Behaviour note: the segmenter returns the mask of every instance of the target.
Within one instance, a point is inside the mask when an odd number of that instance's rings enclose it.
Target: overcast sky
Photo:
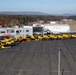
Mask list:
[[[59,14],[72,13],[70,14],[76,13],[76,0],[0,0],[0,11],[34,11],[47,13],[52,14]]]

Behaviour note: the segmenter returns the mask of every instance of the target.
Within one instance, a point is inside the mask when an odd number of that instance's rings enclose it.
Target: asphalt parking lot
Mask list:
[[[37,41],[37,42],[35,41],[22,43],[17,46],[15,46],[13,47],[0,50],[0,75],[57,75],[58,73],[58,52],[60,47],[61,55],[61,75],[76,75],[76,39],[68,39],[66,40],[55,40]]]

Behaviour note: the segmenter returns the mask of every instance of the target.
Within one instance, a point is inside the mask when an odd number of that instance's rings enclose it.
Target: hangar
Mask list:
[[[55,33],[53,34],[60,33],[69,33],[70,31],[70,26],[67,24],[45,24],[41,26],[45,27],[44,28],[44,32]]]

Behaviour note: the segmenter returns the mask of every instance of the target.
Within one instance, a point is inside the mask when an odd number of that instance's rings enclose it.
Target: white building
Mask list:
[[[31,36],[33,35],[33,31],[32,26],[26,26],[22,28],[7,28],[6,30],[9,35],[16,37],[23,36],[28,36],[26,35]]]
[[[31,26],[26,26],[22,28],[0,28],[0,36],[4,36],[4,33],[6,35],[7,34],[11,36],[14,36],[16,38],[20,36],[28,36],[26,35],[31,36],[33,35],[33,27]]]
[[[44,28],[44,31],[49,31],[51,33],[56,33],[54,34],[59,33],[66,33],[70,32],[70,26],[67,24],[45,24],[41,26],[45,27]]]
[[[43,35],[43,27],[39,26],[36,27],[32,26],[24,26],[22,27],[18,28],[20,27],[10,28],[0,28],[0,36],[9,35],[10,36],[14,36],[16,38],[20,36],[26,36],[39,35]]]
[[[25,36],[29,35],[27,36],[38,35],[43,35],[49,33],[59,34],[60,33],[70,33],[70,26],[67,24],[44,24],[40,26],[26,26],[22,27],[18,28],[20,27],[10,28],[0,28],[0,36],[1,36],[5,35],[3,34],[13,36],[17,38],[17,37],[21,36]]]

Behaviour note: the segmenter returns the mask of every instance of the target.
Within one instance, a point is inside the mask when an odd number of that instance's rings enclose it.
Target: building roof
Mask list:
[[[71,27],[67,24],[44,24],[44,26],[61,26],[66,27],[64,26],[69,27]]]

